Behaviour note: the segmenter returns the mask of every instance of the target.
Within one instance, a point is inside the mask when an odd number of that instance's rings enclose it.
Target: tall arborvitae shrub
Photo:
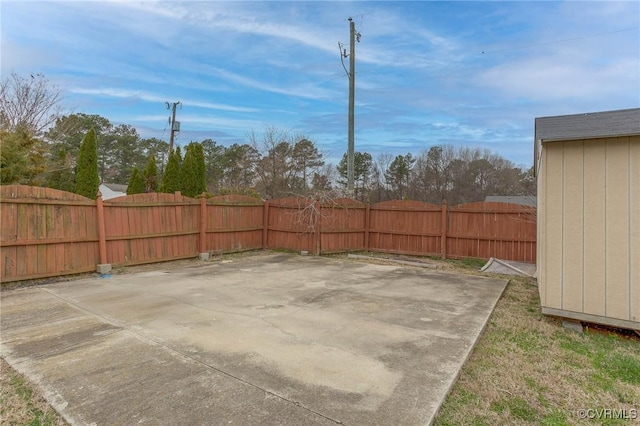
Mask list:
[[[194,154],[194,160],[196,171],[196,185],[195,190],[197,195],[201,194],[207,190],[206,179],[206,168],[204,150],[202,144],[196,143],[193,148]]]
[[[181,176],[181,159],[180,148],[178,146],[170,155],[163,175],[162,188],[161,192],[168,193],[173,193],[177,191],[182,191]]]
[[[142,175],[142,179],[144,183],[144,192],[156,192],[158,189],[158,171],[155,160],[155,156],[152,154],[149,158],[148,162],[144,170]]]
[[[139,172],[137,167],[134,168],[128,183],[127,190],[127,195],[137,194],[145,192],[145,188],[142,175]]]
[[[184,195],[191,197],[194,197],[206,191],[206,182],[204,156],[204,152],[200,143],[192,142],[187,147],[183,163],[181,169],[182,182]]]
[[[180,170],[180,175],[182,186],[182,193],[188,196],[192,196],[192,190],[194,179],[193,157],[191,148],[191,144],[186,147],[185,152],[184,158]]]
[[[91,199],[96,199],[100,181],[98,170],[97,140],[95,130],[92,128],[86,135],[82,142],[78,153],[75,176],[75,193]]]

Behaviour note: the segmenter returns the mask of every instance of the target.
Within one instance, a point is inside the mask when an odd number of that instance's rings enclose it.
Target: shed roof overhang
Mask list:
[[[558,116],[542,117],[535,119],[535,142],[552,142],[587,139],[593,139],[640,135],[640,108]]]
[[[534,175],[538,176],[540,146],[545,143],[590,139],[598,139],[640,135],[640,108],[628,109],[558,116],[539,117],[535,118],[534,143]]]

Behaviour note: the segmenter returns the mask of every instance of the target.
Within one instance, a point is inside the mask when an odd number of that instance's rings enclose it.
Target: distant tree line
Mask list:
[[[356,152],[354,158],[355,197],[361,200],[378,201],[403,198],[435,203],[440,203],[444,200],[451,204],[458,204],[466,202],[481,201],[488,195],[536,195],[536,181],[533,175],[533,168],[524,169],[487,149],[463,147],[454,147],[450,145],[435,145],[415,156],[410,153],[394,156],[387,153],[379,154],[374,160],[369,153]],[[345,153],[337,168],[339,175],[338,182],[343,185],[346,183],[347,170],[347,159]]]
[[[308,135],[294,133],[267,126],[262,133],[248,132],[245,142],[224,146],[211,139],[191,142],[168,153],[168,143],[156,138],[141,138],[136,129],[126,124],[114,125],[105,117],[80,113],[61,115],[59,109],[60,92],[41,74],[26,79],[13,74],[0,84],[0,176],[2,184],[17,183],[49,187],[79,193],[94,199],[99,183],[128,183],[128,193],[181,191],[184,195],[243,193],[270,199],[293,195],[312,195],[330,191],[339,192],[346,187],[347,165],[346,153],[337,166],[327,164],[325,155]],[[525,170],[489,150],[441,145],[417,154],[394,155],[383,153],[374,158],[368,152],[356,152],[354,157],[355,195],[358,200],[375,202],[391,199],[406,198],[438,203],[445,199],[452,204],[482,200],[487,195],[534,195],[536,190],[532,169]]]

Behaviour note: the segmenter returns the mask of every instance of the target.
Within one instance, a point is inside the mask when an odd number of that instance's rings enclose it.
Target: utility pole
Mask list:
[[[349,196],[354,196],[354,152],[355,148],[354,133],[355,83],[355,43],[360,41],[361,34],[355,31],[355,24],[350,16],[348,19],[350,23],[350,52],[347,56],[346,49],[342,50],[342,46],[339,42],[339,47],[341,50],[341,60],[348,56],[350,60],[349,71],[347,71],[345,66],[345,71],[349,79],[349,100],[348,123],[348,140],[347,163],[347,191]]]
[[[170,135],[169,152],[170,156],[173,150],[175,133],[180,130],[180,122],[175,122],[176,112],[176,107],[182,103],[178,101],[172,103],[166,102],[167,109],[172,109],[172,113],[170,121],[171,127]]]

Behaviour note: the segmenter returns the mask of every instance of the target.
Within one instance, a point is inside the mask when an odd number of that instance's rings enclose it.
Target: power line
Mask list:
[[[515,50],[526,49],[540,46],[573,41],[596,37],[600,36],[607,35],[639,29],[640,25],[635,27],[622,29],[606,32],[587,35],[572,38],[556,40],[552,41],[532,44],[507,48],[488,51],[482,51],[482,54],[496,53]]]
[[[168,126],[171,122],[171,115],[170,115],[166,123],[161,136],[161,139],[163,139]]]

